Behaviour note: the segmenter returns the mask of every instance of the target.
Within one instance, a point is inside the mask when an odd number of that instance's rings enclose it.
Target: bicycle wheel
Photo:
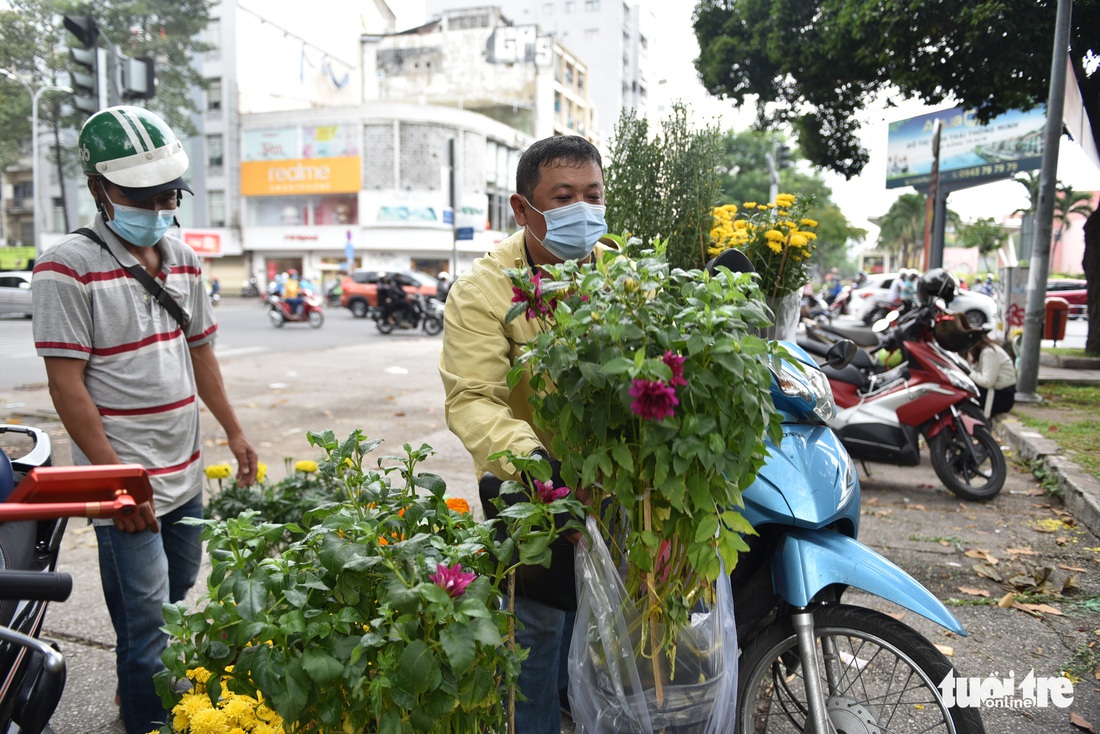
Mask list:
[[[839,733],[847,734],[906,734],[910,733],[981,734],[985,731],[978,710],[945,706],[938,685],[953,667],[929,641],[899,621],[869,609],[841,605],[820,607],[814,611],[816,647],[829,720]],[[746,645],[742,653],[739,675],[738,732],[745,734],[801,734],[812,730],[797,639],[789,618],[774,622]]]

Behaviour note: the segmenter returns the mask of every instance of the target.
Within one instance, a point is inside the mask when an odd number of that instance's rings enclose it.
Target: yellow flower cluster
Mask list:
[[[306,473],[315,473],[318,469],[318,464],[316,461],[308,460],[299,460],[295,462],[294,467],[295,471]]]
[[[817,235],[813,230],[818,224],[815,220],[800,216],[797,197],[791,194],[778,194],[774,203],[743,202],[743,210],[731,203],[713,209],[714,225],[711,231],[711,242],[708,252],[710,256],[716,256],[727,249],[736,248],[744,252],[761,276],[761,287],[770,298],[795,292],[803,286],[808,278],[808,261],[812,256]]]
[[[218,464],[210,465],[205,468],[205,476],[209,479],[226,479],[232,477],[232,467],[227,463]]]
[[[209,672],[202,668],[188,670],[188,677],[194,684],[193,690],[183,695],[182,699],[172,710],[172,731],[187,734],[280,734],[283,730],[283,722],[280,716],[259,699],[244,695],[235,694],[223,688],[221,699],[215,706],[205,691],[205,683],[210,677]]]

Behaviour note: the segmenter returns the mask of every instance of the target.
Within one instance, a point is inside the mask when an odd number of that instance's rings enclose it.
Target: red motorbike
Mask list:
[[[274,327],[280,328],[286,323],[308,323],[311,328],[320,328],[324,322],[323,306],[320,298],[315,294],[302,294],[302,304],[297,311],[283,299],[276,295],[269,295],[267,299],[268,317]]]
[[[959,354],[973,347],[985,332],[970,328],[961,315],[947,313],[943,306],[932,301],[900,317],[894,312],[881,324],[889,330],[879,347],[900,357],[899,365],[887,370],[865,350],[844,369],[821,366],[830,382],[838,410],[830,424],[854,459],[912,467],[920,463],[920,437],[924,438],[930,452],[934,470],[944,485],[963,500],[989,500],[1002,489],[1007,473],[1006,461],[976,400],[979,391],[969,376],[969,368]],[[798,343],[810,353],[823,355],[829,344],[827,338],[816,345],[808,338]],[[821,337],[826,331],[809,329],[808,335]]]

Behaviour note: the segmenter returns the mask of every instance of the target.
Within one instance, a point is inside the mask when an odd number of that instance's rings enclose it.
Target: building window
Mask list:
[[[542,15],[547,16],[553,15],[554,7],[553,3],[544,3],[542,6]]]
[[[203,41],[212,47],[210,51],[217,51],[221,45],[221,31],[219,18],[210,18],[203,34]]]
[[[564,6],[564,10],[565,14],[574,14],[576,11],[576,4],[574,0],[567,0]]]
[[[222,106],[222,83],[220,79],[211,79],[208,84],[207,93],[207,110],[220,110]]]
[[[594,41],[598,39],[600,35],[600,32],[598,28],[587,28],[584,32],[584,39],[587,41]]]
[[[599,12],[600,6],[599,0],[585,0],[585,12]]]
[[[226,204],[224,191],[212,190],[207,192],[207,202],[209,226],[214,227],[226,227]]]
[[[585,94],[585,75],[583,71],[577,70],[577,79],[576,90],[577,94],[583,97]]]
[[[212,169],[221,169],[224,164],[223,135],[211,135],[207,137],[207,159],[208,167]]]

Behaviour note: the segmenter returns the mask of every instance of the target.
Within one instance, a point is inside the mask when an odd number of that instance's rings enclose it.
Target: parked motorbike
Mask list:
[[[844,285],[840,291],[836,296],[829,304],[829,310],[832,316],[846,315],[848,312],[848,305],[851,295],[852,287],[849,285]]]
[[[57,643],[40,637],[48,601],[65,601],[72,591],[72,576],[56,572],[60,543],[68,517],[119,517],[131,514],[139,504],[149,501],[153,493],[145,469],[136,465],[52,467],[50,439],[44,431],[26,426],[0,425],[6,443],[16,436],[30,444],[30,451],[12,460],[0,449],[0,582],[0,731],[27,734],[53,733],[48,723],[62,696],[66,675],[65,661]]]
[[[321,300],[314,294],[303,294],[301,307],[299,312],[295,313],[285,300],[276,295],[269,294],[266,301],[269,319],[274,327],[280,328],[286,323],[308,323],[311,328],[320,328],[324,322],[324,315]]]
[[[850,455],[828,423],[836,413],[829,382],[808,354],[793,344],[784,343],[798,363],[773,364],[772,399],[783,420],[783,441],[777,446],[769,444],[770,457],[743,495],[743,514],[758,534],[744,538],[750,550],[740,555],[731,579],[735,591],[740,657],[737,729],[740,733],[770,732],[893,732],[901,721],[909,731],[975,734],[985,731],[978,710],[947,705],[937,686],[954,668],[929,640],[898,620],[867,608],[842,603],[842,596],[850,586],[883,598],[932,620],[955,634],[967,635],[961,624],[935,596],[900,568],[857,540],[860,517],[860,486]],[[825,369],[842,369],[856,349],[852,342],[842,341],[829,349]]]
[[[243,298],[252,298],[259,297],[260,293],[257,280],[254,276],[244,281],[243,280],[240,295]]]
[[[439,334],[443,328],[443,318],[444,304],[433,298],[418,293],[409,303],[409,308],[403,313],[396,312],[391,316],[392,320],[383,317],[381,308],[372,309],[370,314],[374,321],[379,332],[383,334],[389,334],[396,329],[413,329],[422,328],[427,335],[432,336]]]
[[[871,355],[873,348],[842,369],[824,366],[840,411],[830,424],[837,432],[851,456],[861,460],[907,466],[919,465],[921,436],[930,450],[933,469],[947,488],[962,499],[976,501],[991,499],[1000,491],[1008,474],[1005,458],[976,399],[979,391],[970,378],[966,363],[957,353],[972,347],[984,332],[970,328],[958,314],[948,314],[941,303],[931,302],[899,318],[893,314],[881,323],[888,331],[879,345],[888,352],[897,352],[901,362],[889,370]],[[799,343],[821,357],[829,347],[806,338]],[[826,331],[810,329],[805,333],[820,336]]]
[[[918,304],[915,300],[911,299],[892,300],[886,299],[876,299],[874,306],[863,315],[863,323],[867,326],[871,326],[887,316],[891,312],[898,312],[901,316],[914,309]]]

